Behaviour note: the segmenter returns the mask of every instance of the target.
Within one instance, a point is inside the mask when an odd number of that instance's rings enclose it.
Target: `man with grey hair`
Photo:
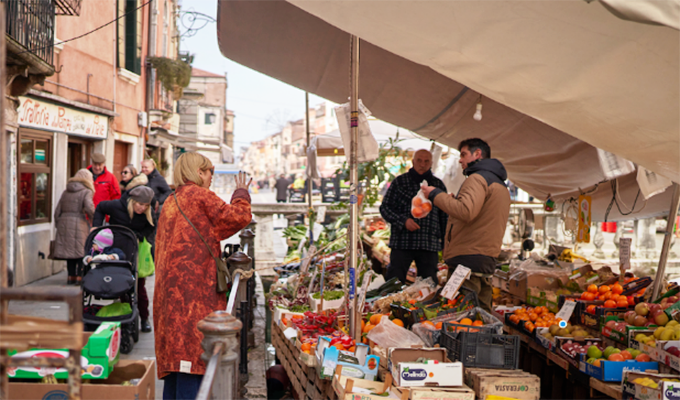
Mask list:
[[[410,264],[415,261],[417,269],[417,275],[424,278],[432,277],[434,283],[438,284],[437,274],[438,252],[443,249],[445,230],[448,216],[437,207],[433,207],[429,214],[423,218],[414,218],[411,214],[411,202],[419,190],[423,181],[427,181],[427,185],[446,191],[445,184],[431,173],[432,161],[432,154],[426,150],[418,150],[414,155],[412,160],[413,166],[408,172],[395,178],[388,189],[383,199],[380,209],[381,214],[385,220],[391,224],[391,234],[389,245],[391,249],[390,262],[385,279],[396,277],[405,284]]]
[[[105,168],[106,159],[104,155],[100,153],[94,153],[92,156],[92,164],[87,168],[93,174],[93,177],[95,192],[93,199],[95,209],[100,202],[119,199],[121,195],[120,191],[119,184],[114,175]]]
[[[142,163],[142,172],[147,176],[148,180],[147,186],[153,189],[157,203],[153,205],[154,209],[155,219],[159,218],[163,203],[172,192],[165,179],[157,170],[155,161],[152,159],[145,159]]]

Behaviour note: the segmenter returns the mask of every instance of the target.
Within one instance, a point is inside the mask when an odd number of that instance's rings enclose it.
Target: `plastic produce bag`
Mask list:
[[[132,310],[130,304],[126,303],[116,302],[103,307],[96,313],[96,317],[113,317],[131,314]]]
[[[144,278],[154,274],[155,270],[155,265],[151,253],[151,244],[144,238],[139,246],[138,259],[138,274],[139,278]]]
[[[391,322],[387,316],[383,316],[379,324],[367,333],[367,338],[377,344],[377,345],[386,349],[393,347],[410,347],[414,345],[424,345],[423,341],[414,333]]]
[[[429,213],[432,209],[432,202],[426,198],[424,194],[421,189],[412,200],[411,213],[414,218],[425,218]],[[427,181],[423,180],[421,184],[421,188],[428,185]]]

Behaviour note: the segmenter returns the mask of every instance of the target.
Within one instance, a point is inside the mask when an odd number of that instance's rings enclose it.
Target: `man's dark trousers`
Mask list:
[[[438,252],[421,250],[408,250],[392,249],[390,256],[390,265],[387,271],[386,280],[396,277],[403,283],[406,283],[406,279],[410,265],[415,261],[417,269],[417,275],[423,278],[432,277],[434,283],[438,284],[437,274]]]

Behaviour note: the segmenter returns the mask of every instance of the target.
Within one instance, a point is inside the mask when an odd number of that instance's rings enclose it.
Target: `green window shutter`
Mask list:
[[[142,65],[142,51],[143,31],[142,27],[143,21],[143,8],[138,8],[136,14],[136,37],[135,44],[136,42],[135,63],[135,68],[134,72],[141,75]],[[141,6],[141,1],[137,0],[135,3],[135,7]]]
[[[118,55],[117,66],[120,68],[126,68],[125,45],[125,32],[126,34],[125,18],[120,18],[117,22],[117,47]],[[117,3],[118,14],[117,17],[120,17],[125,14],[126,0],[118,0]]]

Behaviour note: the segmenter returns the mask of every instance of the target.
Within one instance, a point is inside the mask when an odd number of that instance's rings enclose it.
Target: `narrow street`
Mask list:
[[[247,399],[267,398],[265,372],[274,357],[268,354],[265,345],[265,329],[266,319],[264,293],[261,278],[257,276],[256,285],[257,307],[254,314],[255,318],[253,330],[255,341],[255,347],[248,352],[248,359],[249,377]],[[9,307],[10,314],[24,315],[61,320],[67,320],[68,308],[65,303],[47,302],[11,301]],[[138,360],[143,359],[155,359],[155,352],[154,333],[140,333],[140,337],[130,354],[120,354],[120,359]],[[66,286],[67,274],[65,270],[49,277],[30,283],[25,287],[43,287]],[[285,243],[281,238],[280,230],[276,229],[272,238],[277,257],[283,258],[286,250]],[[268,203],[275,202],[274,194],[267,189],[251,196],[253,203]],[[146,287],[150,302],[149,309],[152,318],[155,276],[151,276],[146,279]],[[162,399],[163,389],[163,381],[156,378],[156,384],[155,399]],[[222,243],[239,243],[238,234]],[[275,227],[284,226],[285,220],[275,220]],[[223,196],[226,201],[230,200],[230,195]]]

